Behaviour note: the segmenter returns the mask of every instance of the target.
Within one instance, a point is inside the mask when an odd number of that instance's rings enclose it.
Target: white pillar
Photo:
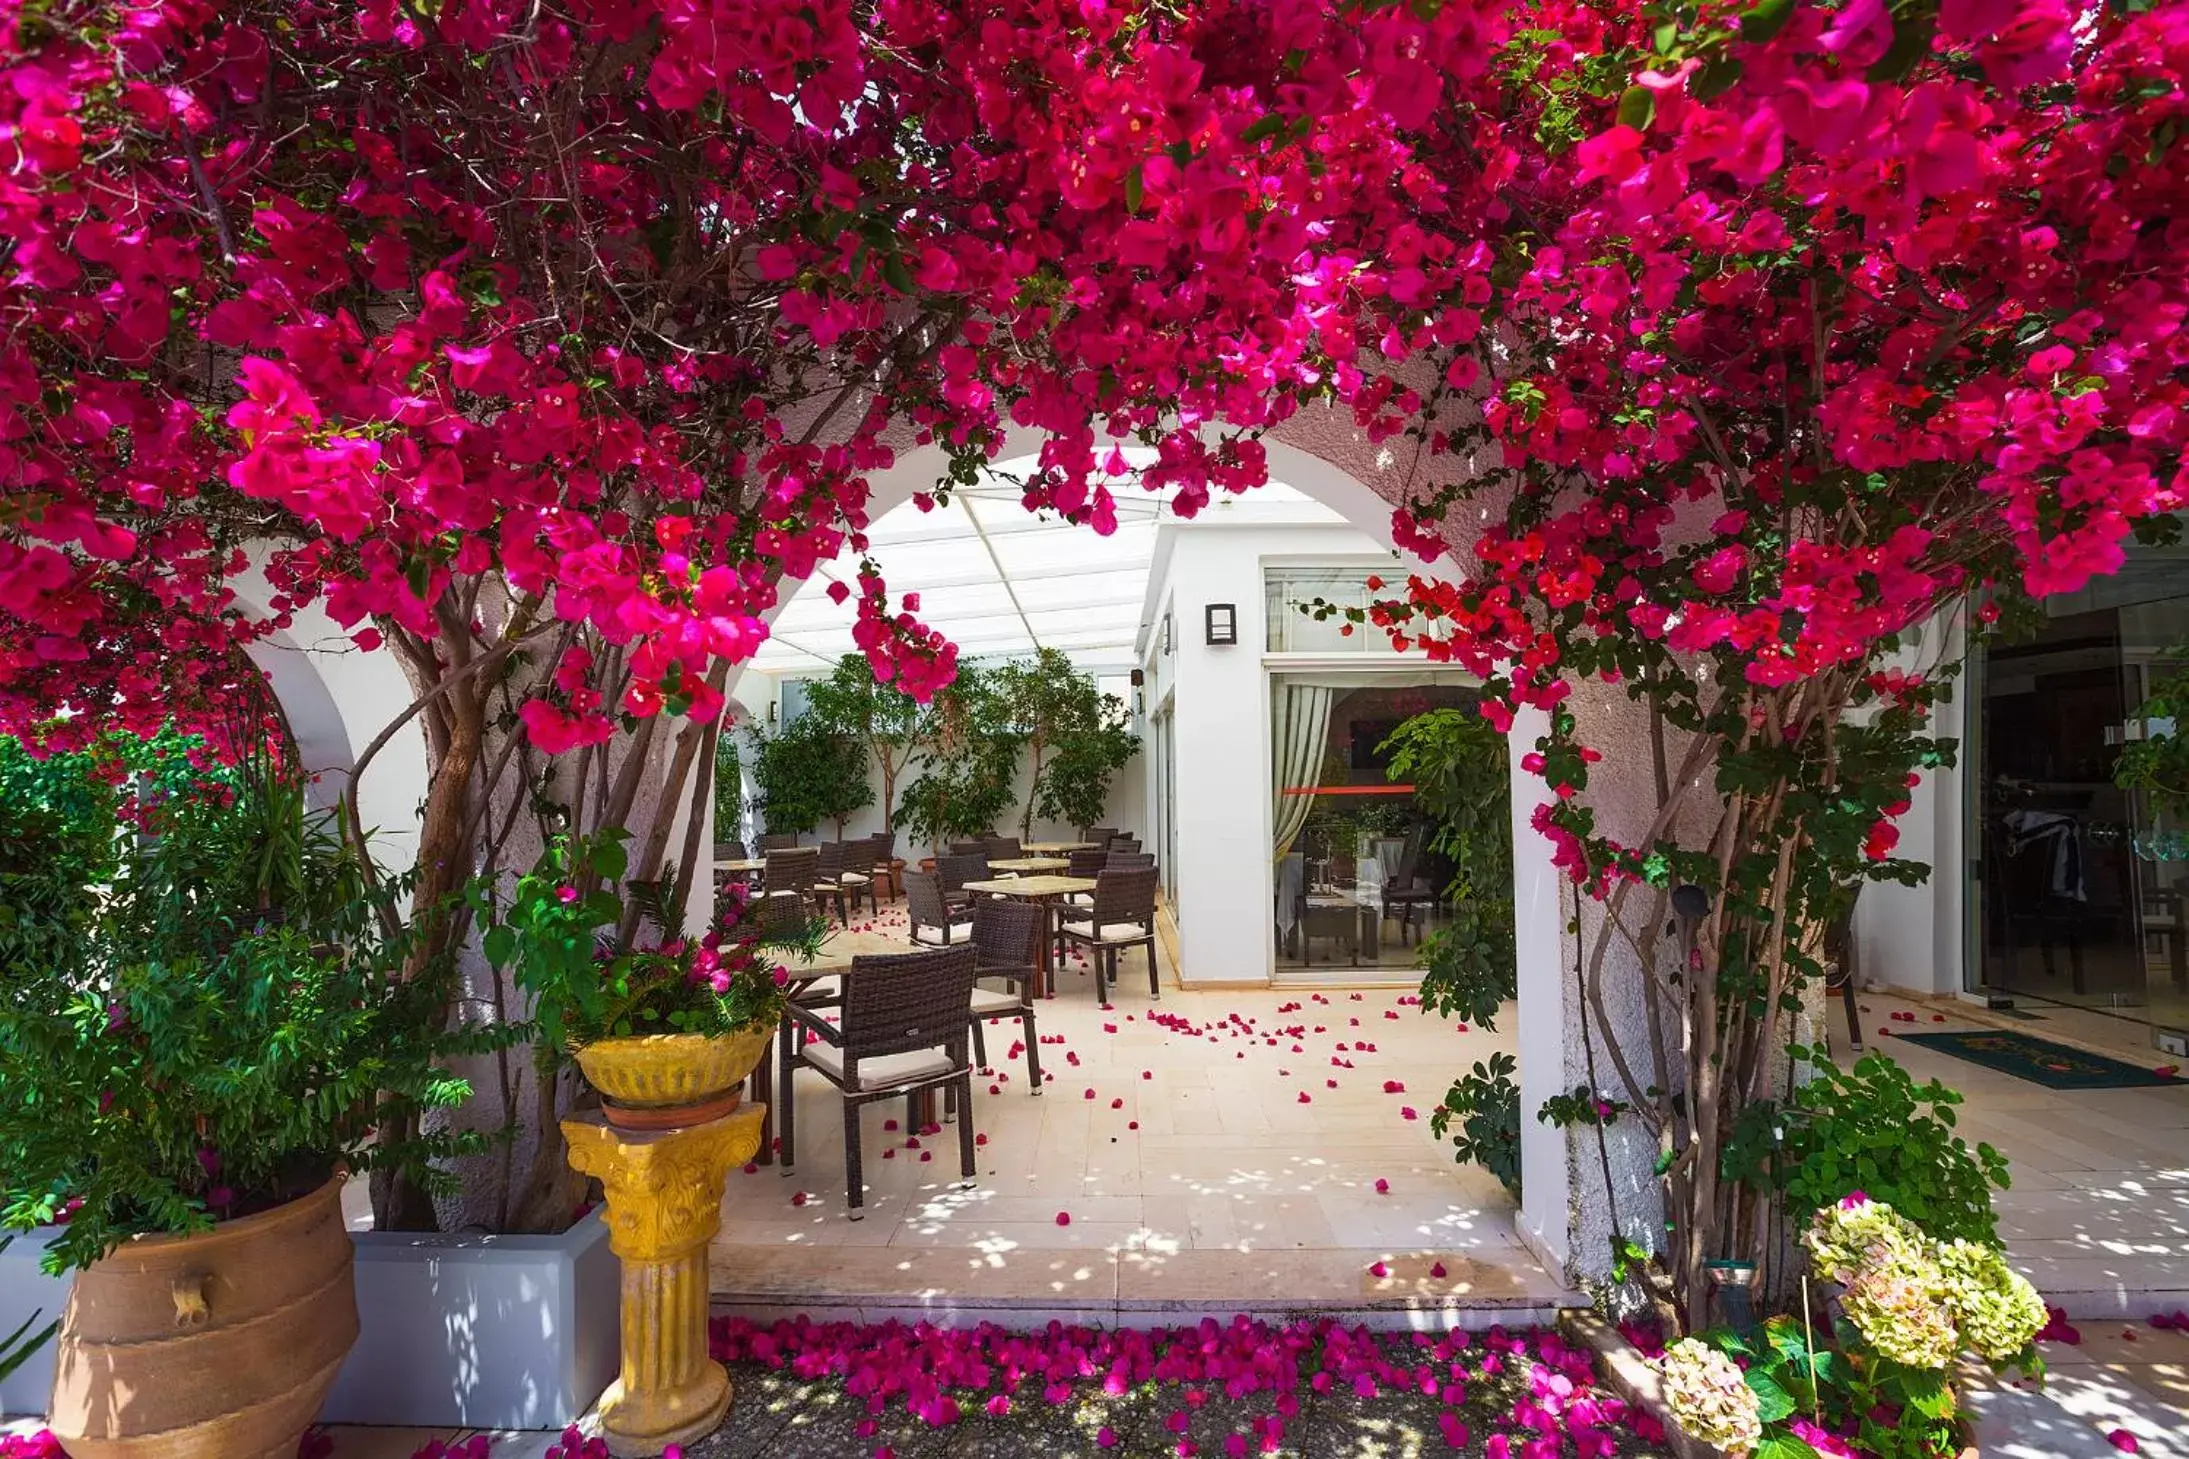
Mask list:
[[[1563,1274],[1571,1263],[1570,1176],[1567,1136],[1536,1118],[1544,1100],[1566,1088],[1564,1040],[1566,1009],[1562,971],[1566,943],[1561,906],[1561,872],[1552,864],[1550,843],[1531,825],[1531,814],[1548,792],[1541,779],[1520,769],[1520,760],[1548,728],[1545,712],[1530,708],[1520,713],[1508,738],[1512,769],[1511,799],[1515,932],[1518,995],[1516,1008],[1521,1120],[1522,1207],[1515,1220],[1520,1236],[1550,1271]]]

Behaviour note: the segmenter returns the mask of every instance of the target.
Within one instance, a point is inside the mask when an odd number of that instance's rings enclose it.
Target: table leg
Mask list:
[[[774,1068],[778,1056],[775,1043],[772,1039],[751,1076],[754,1100],[764,1106],[758,1153],[754,1158],[757,1164],[771,1166],[774,1162],[774,1113],[775,1101],[773,1091]],[[785,1036],[779,1027],[776,1038]]]
[[[1040,947],[1037,962],[1037,982],[1036,995],[1045,999],[1054,997],[1054,943],[1056,904],[1053,899],[1043,898],[1034,903],[1041,911],[1041,930]]]
[[[936,1090],[931,1087],[916,1092],[911,1098],[913,1107],[911,1118],[914,1124],[914,1132],[923,1132],[932,1126],[939,1126],[940,1122],[936,1102]],[[961,1112],[961,1118],[966,1117],[968,1112]]]

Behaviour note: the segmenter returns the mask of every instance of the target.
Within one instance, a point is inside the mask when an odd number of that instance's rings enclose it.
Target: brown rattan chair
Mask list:
[[[840,842],[824,842],[813,848],[817,853],[812,893],[817,909],[826,911],[832,904],[839,921],[849,921],[845,903],[846,890],[842,881],[844,845]]]
[[[966,854],[952,854],[937,859],[937,872],[945,900],[954,905],[968,905],[973,898],[964,889],[967,882],[986,880],[990,874],[987,856],[979,851]]]
[[[802,909],[814,896],[819,854],[817,846],[768,851],[765,855],[764,890],[769,897],[784,896],[795,897]]]
[[[798,844],[798,836],[794,833],[763,834],[760,844],[763,853],[796,848]]]
[[[1107,850],[1108,843],[1120,833],[1114,827],[1095,827],[1086,829],[1083,840],[1096,850]]]
[[[885,891],[889,900],[895,901],[902,893],[895,850],[895,834],[889,831],[881,831],[869,836],[867,858],[872,864],[871,874],[878,894]]]
[[[1135,837],[1120,835],[1111,838],[1106,844],[1108,850],[1115,852],[1138,853],[1142,850],[1141,842]]]
[[[1006,982],[1010,991],[996,992],[976,986],[972,993],[973,1041],[976,1062],[984,1068],[988,1066],[981,1021],[993,1018],[1019,1018],[1023,1026],[1023,1040],[1033,1095],[1040,1095],[1042,1085],[1033,994],[1039,975],[1038,961],[1045,917],[1041,907],[1017,900],[985,899],[975,906],[972,927],[977,979]]]
[[[781,1126],[780,1162],[786,1176],[795,1166],[794,1068],[801,1062],[839,1089],[843,1096],[847,1214],[855,1221],[863,1216],[863,1179],[859,1111],[869,1102],[903,1096],[909,1117],[917,1094],[937,1088],[945,1090],[946,1117],[958,1122],[962,1178],[969,1187],[975,1178],[975,1141],[971,1111],[970,1006],[975,978],[975,952],[967,946],[899,954],[855,957],[843,985],[840,1026],[799,1003],[788,1006],[789,1036],[783,1039],[779,1091]]]
[[[1136,946],[1145,948],[1152,998],[1161,998],[1154,939],[1154,905],[1158,874],[1153,867],[1133,870],[1105,870],[1098,874],[1093,904],[1083,913],[1068,909],[1058,927],[1059,944],[1074,943],[1088,947],[1096,971],[1098,1002],[1108,1002],[1108,986],[1116,981],[1118,956],[1122,950]]]
[[[1020,838],[1015,836],[997,836],[985,838],[982,844],[984,853],[990,861],[1018,859],[1022,854]]]
[[[868,838],[837,843],[837,870],[835,879],[843,895],[840,906],[848,900],[848,906],[855,908],[863,895],[868,900],[870,911],[878,913],[878,903],[875,898],[875,875],[868,864],[871,848]]]
[[[914,943],[930,946],[943,946],[965,941],[973,913],[969,906],[949,903],[943,894],[937,873],[907,870],[904,875],[909,921],[909,936]]]
[[[1064,874],[1070,878],[1093,879],[1105,868],[1112,853],[1099,847],[1074,851],[1068,853],[1068,865]],[[1092,906],[1092,892],[1069,893],[1061,900],[1069,907],[1085,908]]]
[[[951,856],[986,855],[987,843],[985,839],[952,841],[947,848],[947,854]]]

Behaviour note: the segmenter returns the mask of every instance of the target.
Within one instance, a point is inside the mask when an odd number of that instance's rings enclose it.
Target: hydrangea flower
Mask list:
[[[1921,1231],[1887,1205],[1857,1192],[1816,1212],[1802,1238],[1818,1275],[1844,1286],[1850,1285],[1862,1267],[1921,1258],[1928,1241]]]
[[[1968,1347],[1993,1364],[2007,1362],[2030,1345],[2049,1319],[2042,1297],[2026,1279],[2009,1268],[1999,1250],[1957,1238],[1938,1246],[1936,1257],[1943,1279],[1943,1296]]]
[[[1945,1283],[1936,1263],[1920,1254],[1894,1262],[1881,1263],[1858,1271],[1841,1298],[1844,1313],[1873,1348],[1884,1357],[1911,1367],[1940,1370],[1951,1366],[1961,1347],[1961,1337],[1949,1309],[1939,1295]]]
[[[1657,1363],[1667,1407],[1682,1429],[1694,1437],[1736,1456],[1745,1454],[1763,1438],[1757,1397],[1731,1358],[1691,1337],[1670,1345]]]

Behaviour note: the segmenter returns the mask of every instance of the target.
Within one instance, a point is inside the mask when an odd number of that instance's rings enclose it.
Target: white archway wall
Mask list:
[[[343,797],[358,759],[382,730],[414,700],[414,690],[390,650],[361,650],[317,603],[293,609],[289,626],[255,642],[247,650],[280,701],[305,768],[314,777],[310,803],[321,809],[333,808]],[[358,785],[359,820],[369,835],[376,862],[390,873],[408,869],[416,858],[420,814],[428,782],[427,748],[422,726],[415,721],[397,731],[373,758]],[[235,585],[245,612],[267,618],[274,591],[262,574],[263,554],[255,554],[250,574]]]

